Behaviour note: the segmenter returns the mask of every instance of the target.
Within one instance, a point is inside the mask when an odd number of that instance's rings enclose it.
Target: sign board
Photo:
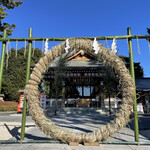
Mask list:
[[[24,98],[24,94],[19,95],[21,96],[20,104],[20,108],[23,108]]]
[[[46,95],[41,95],[40,100],[40,107],[44,110],[46,110]]]

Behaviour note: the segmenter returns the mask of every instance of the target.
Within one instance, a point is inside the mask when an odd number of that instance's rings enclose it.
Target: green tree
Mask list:
[[[147,33],[150,34],[150,28],[147,28]]]
[[[9,59],[8,59],[8,56],[6,56],[3,76],[2,85],[2,91],[5,95],[5,100],[8,101],[18,101],[19,97],[20,96],[16,93],[19,89],[23,89],[25,88],[26,72],[27,58],[27,54],[24,58],[24,48],[21,48],[17,53],[17,58],[16,55],[16,51],[15,49],[11,49],[11,50],[9,53]],[[34,54],[34,55],[31,60],[31,64],[33,64],[37,63],[39,59],[43,54],[43,53],[40,49],[36,48]],[[7,64],[8,63],[8,66],[6,69]],[[7,63],[7,58],[8,60],[8,62]],[[10,55],[10,52],[12,53]],[[28,47],[27,50],[28,52]]]
[[[65,81],[64,81],[66,66],[67,66],[66,62],[67,64],[67,56],[69,55],[64,55],[66,56],[62,56],[57,60],[56,65],[56,67],[54,69],[54,75],[55,73],[54,80],[54,89],[56,101],[55,102],[55,115],[57,115],[57,108],[58,96],[62,95],[62,91],[63,85]]]
[[[142,78],[144,76],[144,72],[142,67],[141,67],[140,63],[134,63],[135,77],[136,78]],[[121,55],[119,56],[125,63],[127,68],[130,70],[130,62],[129,57],[126,57]]]
[[[3,32],[5,28],[6,30],[7,28],[7,34],[8,36],[13,34],[12,33],[12,32],[15,27],[15,24],[10,25],[10,24],[4,22],[3,24],[2,21],[2,20],[9,14],[5,12],[5,10],[10,9],[14,9],[16,7],[20,7],[18,6],[24,2],[22,1],[8,0],[0,0],[0,32]],[[1,33],[0,36],[1,37],[4,35]]]
[[[109,114],[111,117],[111,103],[110,98],[116,94],[116,90],[118,82],[116,76],[116,75],[113,69],[109,67],[106,67],[104,73],[105,73],[104,78],[104,91],[107,98],[108,96],[109,100]]]

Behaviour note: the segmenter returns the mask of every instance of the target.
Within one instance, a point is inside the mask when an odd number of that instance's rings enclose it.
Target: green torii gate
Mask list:
[[[49,41],[53,41],[55,39],[55,41],[63,41],[67,39],[72,39],[72,38],[65,37],[67,38],[55,38],[36,37],[32,37],[32,28],[30,28],[29,31],[29,37],[27,38],[7,38],[7,34],[5,29],[3,35],[3,38],[0,38],[0,40],[2,43],[1,61],[0,68],[0,93],[1,95],[2,80],[4,64],[5,55],[6,43],[9,41],[28,41],[29,46],[28,53],[27,67],[26,78],[26,82],[27,84],[29,79],[30,73],[31,56],[32,46],[32,41],[42,41],[48,39]],[[127,39],[128,41],[129,54],[130,62],[130,70],[133,81],[135,86],[135,76],[134,67],[133,54],[132,43],[132,39],[149,39],[150,37],[150,35],[131,35],[131,28],[127,28],[127,35],[115,36],[111,36],[93,37],[73,37],[73,39],[77,38],[83,38],[93,40],[94,40],[95,37],[98,40],[111,40],[115,38],[118,39]],[[134,127],[135,141],[138,142],[139,142],[139,131],[138,122],[137,105],[136,93],[136,89],[135,87],[134,93],[135,95],[133,111],[134,109]],[[21,141],[24,140],[25,131],[26,115],[26,109],[27,105],[26,102],[26,98],[24,101],[22,118],[21,135],[20,139]]]

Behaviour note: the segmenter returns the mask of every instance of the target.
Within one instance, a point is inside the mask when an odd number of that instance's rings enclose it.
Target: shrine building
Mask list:
[[[66,104],[63,104],[67,107],[100,107],[105,104],[104,103],[103,101],[105,97],[103,93],[103,86],[104,70],[105,68],[102,62],[96,60],[96,59],[95,55],[87,52],[83,50],[79,50],[77,53],[74,49],[67,57],[67,64],[65,76],[63,84],[64,84],[62,97],[59,98]],[[49,96],[46,96],[50,99],[55,99],[55,97],[52,93],[54,77],[54,69],[56,65],[56,61],[60,58],[57,58],[49,64],[49,67],[47,71],[43,74],[43,78],[44,80],[49,82],[50,89]]]

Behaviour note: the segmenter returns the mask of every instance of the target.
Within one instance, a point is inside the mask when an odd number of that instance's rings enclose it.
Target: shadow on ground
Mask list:
[[[76,132],[91,132],[110,122],[110,121],[114,119],[114,116],[109,116],[100,114],[97,112],[93,112],[95,113],[88,113],[72,114],[60,113],[55,116],[54,114],[50,113],[51,114],[46,114],[46,117],[53,121],[56,124],[62,127],[73,130]],[[39,128],[34,125],[26,125],[26,128],[30,128],[29,129],[25,134],[25,139],[32,140],[50,140],[44,133],[39,130]],[[146,133],[148,132],[146,131],[150,129],[149,123],[150,125],[150,116],[148,116],[146,117],[141,115],[139,118],[139,131],[141,135],[150,140],[150,134]],[[13,139],[20,140],[20,133],[19,131],[21,127],[15,127],[12,129],[11,130],[7,124],[4,124],[7,129],[11,135],[12,135]],[[131,115],[130,119],[131,119],[130,123],[128,123],[126,127],[129,128],[134,131],[134,125],[133,116]],[[119,131],[119,132],[115,134],[121,134],[124,136],[133,137],[133,135]],[[113,138],[119,141],[127,141],[123,139],[120,139],[118,136],[114,136]]]
[[[143,115],[139,115],[138,118],[139,132],[140,134],[150,140],[150,133],[148,133],[150,129],[150,116]],[[135,116],[131,115],[130,118],[131,121],[125,126],[133,130],[134,132],[134,117]]]
[[[14,128],[10,130],[10,128],[6,125],[8,124],[4,124],[4,125],[12,136],[14,140],[15,137],[15,140],[20,140],[20,136],[19,129],[21,129],[21,127],[14,127]],[[40,140],[49,140],[49,138],[45,137],[38,136],[34,135],[31,133],[32,134],[26,133],[25,134],[25,139]],[[35,125],[28,125],[26,126],[27,128],[31,127],[35,127]]]

